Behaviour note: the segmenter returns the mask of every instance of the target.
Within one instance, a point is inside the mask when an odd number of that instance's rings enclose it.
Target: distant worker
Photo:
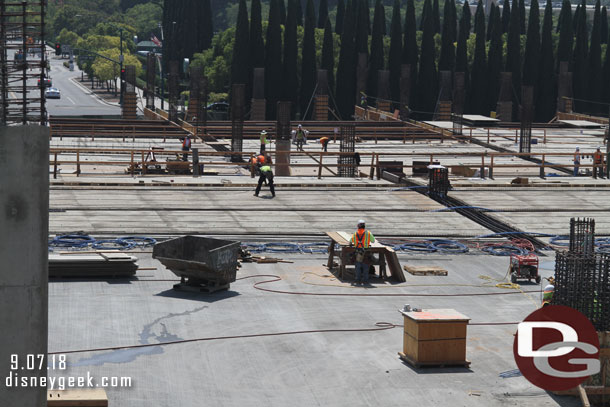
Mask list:
[[[322,150],[325,152],[327,152],[327,148],[329,140],[329,139],[330,138],[325,136],[320,138],[320,142],[322,147]]]
[[[260,134],[260,154],[265,154],[266,144],[270,143],[269,142],[269,140],[267,138],[267,134],[266,130],[262,130]]]
[[[272,197],[275,197],[275,192],[273,180],[273,173],[270,166],[266,164],[260,167],[260,174],[257,187],[254,196],[258,196],[262,186],[265,181],[268,181],[271,193],[272,193]]]
[[[554,288],[555,281],[553,277],[549,277],[548,279],[549,283],[544,289],[543,296],[542,307],[546,306],[551,305],[554,292]]]
[[[603,154],[601,153],[601,149],[599,146],[596,151],[593,155],[593,178],[597,178],[598,173],[600,177],[600,178],[604,178],[603,167]]]
[[[576,176],[580,175],[579,174],[579,169],[581,158],[579,147],[576,147],[576,150],[575,150],[573,159],[574,167],[573,175]]]
[[[369,249],[371,244],[375,242],[375,238],[371,232],[365,229],[365,220],[359,220],[357,226],[358,230],[353,235],[349,244],[355,248],[355,279],[354,284],[357,285],[361,283],[368,286],[369,266],[363,262],[365,262],[366,251]]]
[[[304,151],[303,149],[303,145],[306,141],[306,130],[303,129],[301,124],[299,124],[295,135],[296,143],[297,147],[297,151]]]
[[[363,92],[360,101],[360,107],[365,110],[367,110],[368,105],[367,102],[367,97]]]
[[[182,151],[187,152],[190,150],[191,146],[191,141],[189,136],[187,136],[182,139]],[[182,160],[185,161],[189,160],[188,159],[188,154],[184,152]]]

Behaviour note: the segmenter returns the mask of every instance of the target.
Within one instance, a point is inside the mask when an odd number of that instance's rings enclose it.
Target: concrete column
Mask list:
[[[2,330],[0,337],[0,398],[2,406],[46,406],[46,387],[7,387],[7,378],[12,373],[14,384],[15,374],[19,377],[47,377],[46,358],[42,370],[27,370],[27,355],[47,355],[48,323],[48,248],[49,162],[49,137],[48,128],[35,126],[0,127],[0,326]],[[18,368],[11,371],[11,355],[18,355]]]

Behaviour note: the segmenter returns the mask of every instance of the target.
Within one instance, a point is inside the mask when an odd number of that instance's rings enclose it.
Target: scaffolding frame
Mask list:
[[[45,22],[46,0],[0,2],[0,125],[21,124],[21,125],[34,124],[46,125],[47,117],[45,94],[48,64],[47,63],[45,44]]]

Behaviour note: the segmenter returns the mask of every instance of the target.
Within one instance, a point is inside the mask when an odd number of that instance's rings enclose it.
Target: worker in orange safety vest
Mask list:
[[[362,284],[365,285],[369,285],[368,281],[369,269],[368,265],[364,263],[366,251],[370,248],[370,245],[375,242],[375,238],[372,233],[365,228],[365,220],[359,220],[357,225],[358,229],[352,236],[350,243],[350,246],[354,247],[356,256],[355,261],[355,278],[354,285]]]

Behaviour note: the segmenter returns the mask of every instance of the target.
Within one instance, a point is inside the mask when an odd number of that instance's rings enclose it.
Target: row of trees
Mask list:
[[[495,109],[498,97],[500,71],[512,72],[514,102],[519,103],[521,85],[533,86],[535,90],[536,120],[545,121],[553,117],[556,103],[559,62],[567,61],[573,74],[574,98],[606,103],[610,97],[610,60],[607,46],[605,60],[601,55],[608,38],[608,22],[606,10],[597,0],[592,24],[588,23],[584,0],[573,13],[569,0],[564,1],[557,25],[553,26],[553,13],[551,1],[547,0],[542,20],[538,0],[533,0],[527,17],[523,0],[506,1],[504,7],[492,6],[488,18],[480,1],[472,18],[469,4],[465,2],[459,14],[454,0],[444,1],[441,21],[439,0],[425,0],[419,25],[416,20],[415,0],[407,0],[406,11],[403,16],[400,0],[394,0],[389,28],[382,0],[376,0],[371,26],[369,0],[337,0],[336,10],[329,11],[326,0],[320,0],[316,6],[312,0],[307,0],[303,10],[300,0],[270,0],[268,21],[262,21],[261,0],[252,0],[249,11],[245,0],[240,0],[236,25],[232,32],[231,46],[208,50],[208,61],[216,63],[221,56],[227,66],[225,90],[232,83],[247,83],[248,98],[251,94],[254,67],[265,67],[265,95],[269,102],[268,111],[273,118],[276,100],[293,101],[294,111],[305,115],[316,86],[316,69],[328,70],[332,104],[344,118],[351,117],[356,99],[356,67],[359,54],[365,54],[368,62],[366,92],[372,101],[377,93],[377,71],[384,68],[390,71],[391,100],[398,101],[401,64],[411,65],[410,110],[429,114],[435,110],[439,91],[439,71],[465,72],[466,81],[465,112],[487,114]],[[181,52],[186,56],[207,46],[220,43],[213,41]],[[580,107],[593,111],[602,111],[602,105],[580,103]],[[181,49],[172,43],[169,53]],[[197,9],[184,6],[183,14]],[[330,14],[336,15],[333,30]],[[165,0],[166,7],[177,0]],[[179,12],[179,7],[174,7],[172,12]]]

